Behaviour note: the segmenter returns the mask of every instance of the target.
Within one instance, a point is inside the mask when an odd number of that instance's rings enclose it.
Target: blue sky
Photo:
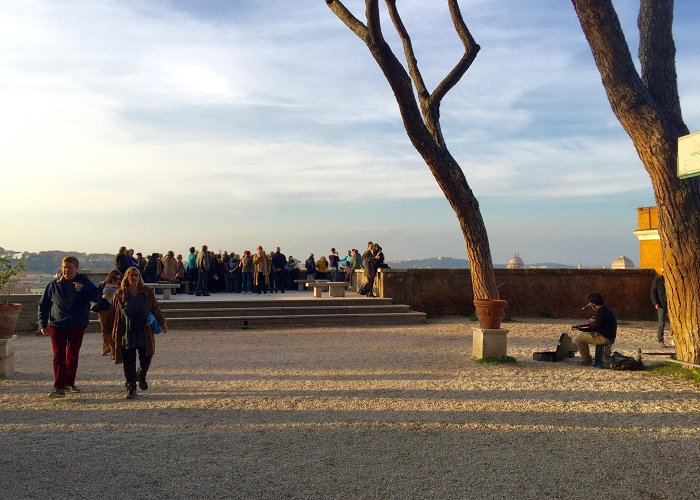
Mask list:
[[[113,253],[123,244],[145,253],[186,250],[191,245],[236,251],[277,246],[297,257],[362,246],[368,240],[380,241],[389,260],[444,255],[463,259],[466,253],[457,221],[437,185],[405,134],[393,95],[366,47],[335,17],[322,0],[278,1],[45,1],[27,0],[0,2],[0,129],[0,159],[5,187],[0,247],[32,251],[56,249]],[[620,254],[639,262],[635,208],[654,204],[650,182],[632,145],[611,112],[589,50],[569,1],[476,0],[460,2],[464,17],[482,50],[473,66],[442,103],[443,134],[479,200],[489,234],[494,262],[505,263],[516,250],[527,263],[547,261],[586,266],[607,266]],[[462,54],[444,2],[397,1],[412,38],[426,83],[433,89]],[[699,3],[679,0],[674,21],[680,94],[686,123],[695,132],[700,121]],[[616,1],[632,52],[636,54],[636,2]],[[399,51],[388,18],[384,16],[385,35]],[[345,4],[362,17],[364,2],[353,0]]]

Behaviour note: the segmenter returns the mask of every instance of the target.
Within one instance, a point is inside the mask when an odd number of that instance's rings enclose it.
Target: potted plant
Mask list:
[[[11,338],[21,309],[21,304],[17,303],[9,303],[9,297],[12,277],[18,274],[25,269],[24,262],[20,260],[14,263],[8,256],[0,256],[0,338]]]

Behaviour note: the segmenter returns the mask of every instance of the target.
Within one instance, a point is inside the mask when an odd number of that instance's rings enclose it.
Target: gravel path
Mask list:
[[[471,361],[471,323],[465,318],[444,318],[421,325],[402,327],[332,327],[308,329],[265,329],[225,331],[174,331],[160,336],[149,379],[151,387],[134,401],[125,401],[121,367],[98,355],[100,336],[86,334],[76,384],[85,392],[59,401],[47,398],[52,382],[50,340],[26,335],[16,341],[16,378],[0,382],[0,498],[143,498],[667,498],[699,498],[700,448],[700,389],[697,384],[638,372],[617,372],[563,363],[534,362],[532,351],[553,349],[560,333],[575,321],[524,320],[503,325],[510,330],[508,353],[518,359],[517,365],[481,365]],[[654,348],[654,324],[632,323],[621,326],[615,350]]]

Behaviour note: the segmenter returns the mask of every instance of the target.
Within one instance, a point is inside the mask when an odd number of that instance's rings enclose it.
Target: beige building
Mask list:
[[[640,252],[639,267],[643,269],[654,269],[660,274],[662,266],[662,259],[660,239],[658,228],[658,211],[656,206],[652,207],[641,207],[637,209],[638,227],[634,234],[639,239],[640,245]]]

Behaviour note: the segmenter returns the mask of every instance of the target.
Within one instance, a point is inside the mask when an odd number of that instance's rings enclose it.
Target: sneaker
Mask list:
[[[586,360],[582,359],[578,361],[577,364],[581,366],[590,366],[592,363],[592,359],[588,359]]]
[[[136,397],[136,389],[134,388],[130,388],[127,390],[126,399],[135,399]]]
[[[663,340],[657,340],[657,345],[661,348],[666,348],[669,347],[665,344]]]
[[[65,397],[65,391],[64,389],[54,388],[48,395],[48,397],[53,398],[61,398]]]
[[[80,393],[81,391],[74,385],[67,385],[65,388],[65,392],[70,393]]]

